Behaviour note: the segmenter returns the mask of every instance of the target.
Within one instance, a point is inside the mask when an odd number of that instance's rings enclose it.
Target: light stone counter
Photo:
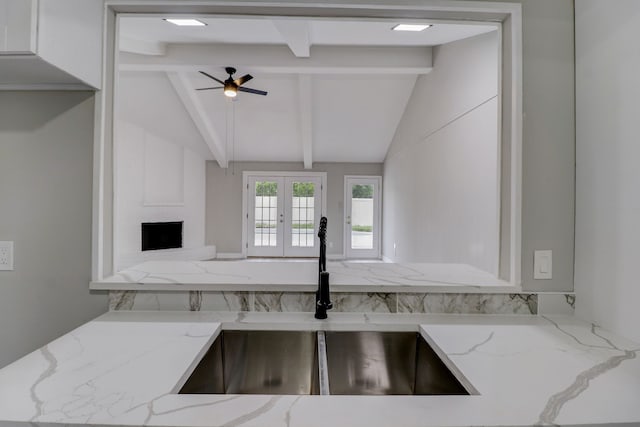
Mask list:
[[[314,260],[284,261],[273,261],[238,260],[234,261],[150,261],[131,267],[103,280],[91,283],[91,290],[150,290],[169,291],[174,290],[229,291],[315,291],[318,279],[318,262]],[[378,262],[328,261],[327,268],[331,275],[332,292],[431,292],[516,293],[521,291],[520,287],[511,285],[486,272],[465,264],[393,263]]]
[[[88,425],[226,426],[314,427],[319,426],[391,426],[395,427],[562,424],[640,424],[640,346],[570,317],[426,315],[331,313],[329,321],[317,321],[308,313],[158,312],[110,312],[0,370],[0,426],[71,424]],[[446,359],[452,362],[480,394],[470,396],[281,396],[259,395],[180,395],[174,394],[221,328],[244,329],[414,330],[422,333]]]

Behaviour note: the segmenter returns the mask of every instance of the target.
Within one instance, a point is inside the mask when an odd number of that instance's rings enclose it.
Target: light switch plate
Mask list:
[[[535,250],[534,253],[534,279],[543,280],[548,280],[552,279],[552,250]]]
[[[13,251],[14,243],[11,241],[0,241],[0,269],[5,271],[14,269],[13,262]]]

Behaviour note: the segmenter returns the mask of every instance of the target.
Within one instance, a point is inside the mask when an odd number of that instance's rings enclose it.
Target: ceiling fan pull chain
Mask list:
[[[235,175],[236,159],[236,122],[235,105],[236,99],[231,98],[232,110],[232,152],[233,150],[232,160],[233,164],[232,165],[232,175],[236,176]]]

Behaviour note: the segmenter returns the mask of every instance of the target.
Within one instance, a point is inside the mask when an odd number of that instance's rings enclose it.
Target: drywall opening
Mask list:
[[[477,21],[499,23],[501,28],[499,47],[501,61],[499,69],[500,78],[498,92],[495,96],[499,120],[496,129],[499,139],[496,156],[496,162],[499,166],[499,170],[496,174],[496,192],[500,198],[496,216],[498,249],[496,260],[492,262],[497,276],[513,284],[519,283],[519,236],[520,123],[517,118],[520,107],[519,77],[520,63],[519,29],[520,25],[519,6],[504,4],[501,8],[494,5],[487,5],[487,10],[496,15],[490,20],[485,13],[476,16]],[[113,240],[108,235],[98,233],[101,237],[97,243],[94,272],[100,277],[113,272],[114,260]],[[112,200],[103,200],[98,203],[97,215],[101,221],[103,230],[114,226]],[[272,17],[294,15],[303,16],[316,15],[319,10],[311,8],[307,11],[309,15],[285,7],[272,11]],[[451,10],[437,10],[432,8],[410,16],[419,16],[425,19],[429,17],[451,18]],[[221,168],[229,175],[229,165],[239,164],[238,158],[227,159],[227,165],[220,165],[218,160],[208,160],[207,169]],[[390,237],[383,245],[390,243],[394,256],[407,247]],[[112,8],[110,17],[114,22],[118,12],[139,12],[134,5],[123,8]],[[346,7],[335,16],[355,18],[355,11]],[[154,69],[157,58],[146,58],[150,61],[144,66],[148,69]],[[389,5],[387,18],[398,15],[398,10]],[[479,12],[460,9],[457,13],[461,16]],[[103,138],[99,143],[109,145],[112,141]],[[114,51],[113,67],[119,62]],[[470,245],[472,252],[478,252],[478,246]],[[382,164],[387,169],[388,154]],[[106,156],[100,161],[110,163],[110,159]],[[212,11],[216,6],[211,4],[207,12]],[[307,83],[298,83],[298,90]],[[385,15],[383,11],[378,11],[377,15]],[[392,252],[385,250],[387,258]],[[106,176],[114,171],[107,169]],[[384,19],[384,16],[376,16],[376,19]],[[148,13],[150,5],[143,10]],[[162,8],[157,7],[157,12],[162,12]],[[244,12],[241,7],[236,12]],[[115,33],[112,38],[115,46]],[[121,62],[118,72],[123,68]],[[126,72],[132,72],[131,66]],[[299,167],[304,168],[304,162]]]

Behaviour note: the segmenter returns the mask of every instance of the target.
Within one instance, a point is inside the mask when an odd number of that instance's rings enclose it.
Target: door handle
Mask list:
[[[351,225],[351,216],[348,216],[347,219],[346,223],[349,225]]]

